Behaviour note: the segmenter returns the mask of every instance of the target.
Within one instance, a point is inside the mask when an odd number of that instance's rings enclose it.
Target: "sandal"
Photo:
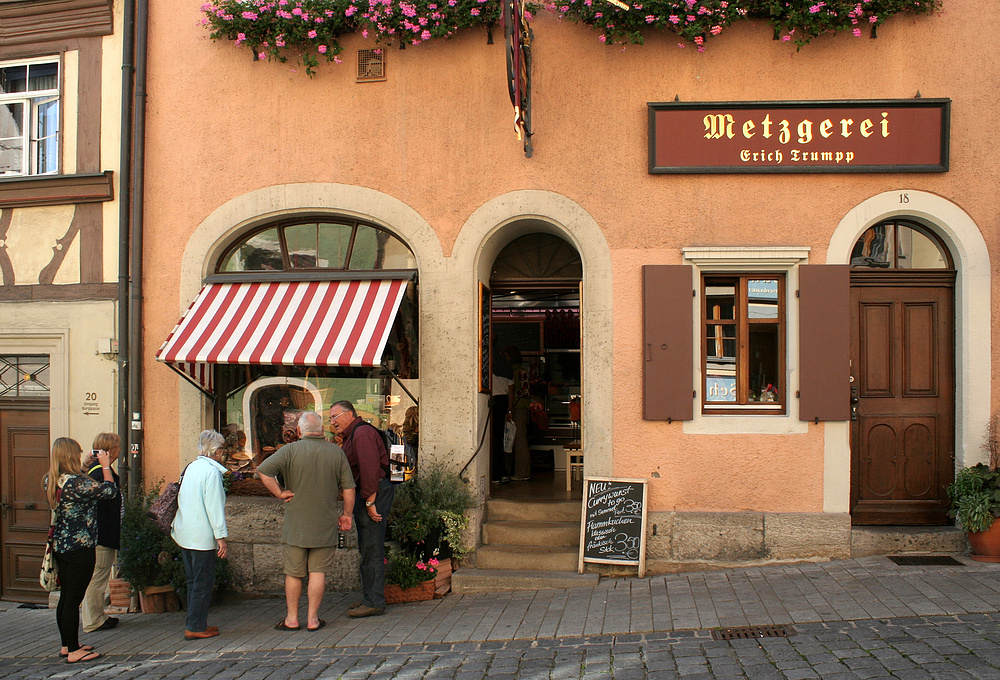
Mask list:
[[[88,645],[81,645],[79,649],[81,649],[89,651],[93,649],[93,647]],[[67,658],[68,656],[68,652],[64,654],[61,650],[58,655],[63,658]]]
[[[65,663],[69,664],[82,663],[90,662],[96,660],[102,656],[96,652],[90,651],[86,654],[80,658],[75,661],[71,661],[67,656]]]
[[[274,629],[280,631],[297,631],[301,629],[301,626],[291,627],[286,625],[284,619],[274,625]]]

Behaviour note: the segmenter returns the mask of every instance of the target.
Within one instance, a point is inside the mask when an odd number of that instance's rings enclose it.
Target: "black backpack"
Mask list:
[[[391,430],[382,430],[368,422],[363,423],[373,428],[379,434],[388,457],[394,444],[404,444],[404,452],[405,462],[400,462],[394,461],[390,458],[388,469],[384,468],[387,477],[395,484],[403,483],[404,479],[393,479],[393,472],[396,472],[398,478],[406,469],[413,470],[416,466],[416,455],[412,446],[396,433]]]

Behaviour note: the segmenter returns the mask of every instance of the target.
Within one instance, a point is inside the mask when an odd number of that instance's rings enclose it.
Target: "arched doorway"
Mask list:
[[[492,332],[491,349],[494,380],[501,386],[499,392],[505,391],[509,381],[513,401],[507,404],[520,431],[512,452],[505,453],[502,446],[503,408],[494,409],[490,467],[494,497],[545,499],[566,497],[572,493],[572,476],[566,473],[571,461],[580,461],[582,384],[580,314],[582,266],[580,255],[570,243],[554,234],[537,232],[521,235],[505,246],[495,258],[490,276]]]
[[[897,218],[877,223],[866,230],[856,242],[851,254],[851,399],[851,511],[853,524],[941,525],[950,523],[945,489],[953,480],[955,448],[955,266],[949,250],[933,231],[915,219]]]

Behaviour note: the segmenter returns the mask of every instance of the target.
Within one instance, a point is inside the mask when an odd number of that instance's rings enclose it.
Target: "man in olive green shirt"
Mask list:
[[[355,483],[346,456],[340,447],[324,438],[322,416],[314,412],[304,412],[298,420],[299,441],[285,445],[265,460],[257,470],[262,481],[271,493],[286,503],[282,536],[287,614],[285,618],[273,627],[277,630],[300,630],[298,611],[303,579],[308,575],[307,596],[308,603],[307,630],[318,630],[327,624],[317,616],[325,589],[325,572],[332,568],[338,539],[338,532],[351,530],[355,491]],[[339,508],[337,488],[343,490],[343,509]],[[284,477],[284,490],[277,482],[278,473]]]

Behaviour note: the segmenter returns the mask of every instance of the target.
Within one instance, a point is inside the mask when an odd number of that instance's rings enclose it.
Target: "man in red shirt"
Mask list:
[[[343,440],[342,446],[351,468],[357,488],[357,501],[354,508],[354,517],[358,535],[363,599],[348,611],[348,616],[355,618],[380,615],[384,613],[385,603],[384,593],[385,571],[384,546],[387,520],[394,496],[394,487],[389,478],[389,458],[382,439],[376,428],[360,418],[350,401],[338,401],[330,407],[330,421],[332,428]]]

